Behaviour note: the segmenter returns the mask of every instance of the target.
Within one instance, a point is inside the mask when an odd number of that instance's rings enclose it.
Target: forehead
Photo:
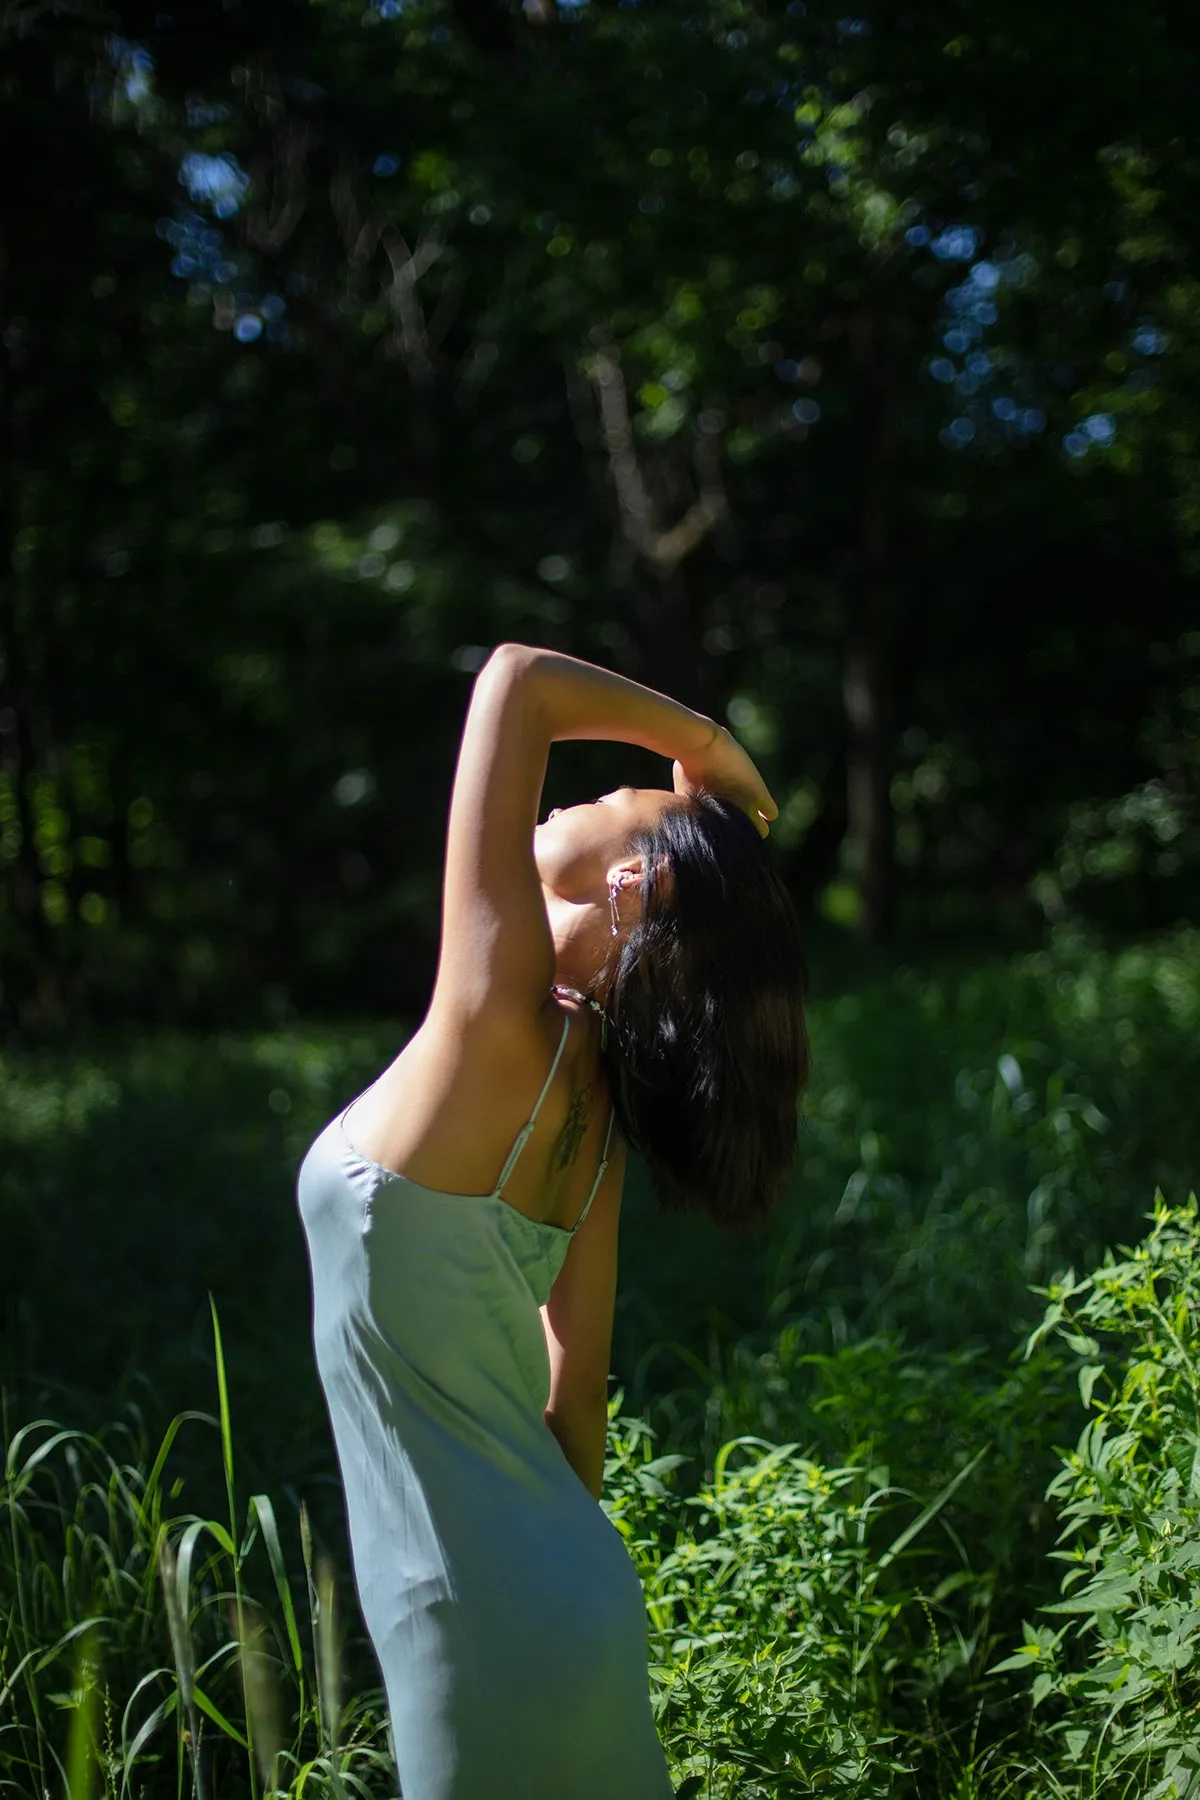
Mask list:
[[[649,807],[659,809],[669,802],[681,801],[683,797],[676,794],[671,790],[652,788],[638,788],[626,783],[613,790],[607,797],[641,807]]]
[[[678,806],[687,804],[684,798],[670,790],[654,788],[640,788],[627,785],[614,790],[605,800],[600,810],[608,813],[612,824],[620,837],[651,830],[658,826],[668,812]]]

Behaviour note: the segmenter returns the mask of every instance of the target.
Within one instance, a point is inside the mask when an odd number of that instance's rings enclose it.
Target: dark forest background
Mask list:
[[[1200,1642],[1200,1265],[1195,1204],[1200,1064],[1200,10],[1135,0],[765,4],[765,0],[0,0],[0,1785],[23,1800],[220,1793],[396,1796],[379,1675],[355,1614],[339,1482],[314,1362],[294,1173],[312,1138],[392,1058],[424,1008],[435,961],[445,812],[472,676],[500,640],[547,644],[629,673],[727,722],[758,761],[781,809],[769,844],[801,910],[813,980],[813,1066],[793,1183],[762,1238],[736,1248],[707,1221],[663,1216],[634,1158],[623,1204],[605,1498],[644,1583],[656,1721],[684,1799],[1197,1800]],[[552,757],[546,806],[665,773],[641,751],[566,744]],[[249,1669],[278,1683],[269,1756]],[[247,1647],[243,1589],[269,1638]]]
[[[709,4],[464,0],[89,7],[8,0],[0,14],[0,141],[6,189],[0,245],[0,1002],[12,1048],[94,1023],[281,1024],[303,1012],[417,1012],[433,966],[445,803],[472,672],[502,638],[551,644],[628,672],[727,720],[761,762],[783,810],[772,840],[811,928],[842,947],[1034,941],[1074,912],[1126,932],[1172,924],[1195,904],[1200,753],[1200,263],[1195,115],[1198,22],[1185,10],[1114,0],[1079,9],[1015,0],[996,8]],[[556,753],[554,800],[623,755],[594,749]]]

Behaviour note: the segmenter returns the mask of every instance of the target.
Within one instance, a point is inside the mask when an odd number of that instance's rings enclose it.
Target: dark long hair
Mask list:
[[[618,1124],[629,1143],[644,1155],[660,1200],[668,1210],[705,1213],[720,1225],[744,1232],[767,1215],[779,1197],[796,1153],[799,1097],[808,1073],[808,1044],[804,1018],[806,975],[796,912],[757,830],[738,805],[701,790],[683,806],[666,808],[655,826],[634,835],[629,846],[644,856],[641,917],[623,945],[606,994],[605,1060]]]

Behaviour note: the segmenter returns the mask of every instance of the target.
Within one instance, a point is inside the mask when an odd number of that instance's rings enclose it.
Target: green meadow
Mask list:
[[[793,1191],[762,1239],[735,1245],[704,1223],[661,1216],[635,1167],[625,1201],[604,1508],[629,1545],[647,1593],[655,1713],[680,1795],[750,1800],[814,1794],[913,1800],[1178,1800],[1200,1790],[1193,1653],[1200,1624],[1200,1257],[1191,1185],[1200,1157],[1200,934],[1189,930],[1111,950],[1073,928],[1036,953],[863,976],[813,1001],[814,1064]],[[73,1050],[8,1056],[0,1067],[0,1202],[4,1247],[4,1480],[0,1524],[0,1794],[25,1797],[396,1796],[380,1682],[356,1610],[334,1459],[309,1347],[307,1271],[293,1196],[294,1171],[311,1137],[396,1051],[400,1022],[203,1037],[106,1034]]]
[[[400,1800],[379,1674],[357,1610],[338,1472],[310,1342],[310,1290],[294,1180],[312,1138],[391,1061],[426,1004],[438,957],[447,811],[473,680],[506,641],[570,654],[669,695],[737,736],[778,804],[768,851],[805,927],[814,1059],[793,1183],[770,1225],[746,1240],[661,1212],[635,1161],[623,1205],[604,1505],[645,1590],[654,1712],[680,1800],[1200,1800],[1200,1266],[1200,607],[1200,253],[1196,140],[1200,42],[1193,9],[1165,4],[914,6],[735,0],[155,0],[0,0],[0,167],[23,181],[0,232],[0,1800]],[[559,724],[542,809],[668,779],[663,757]]]

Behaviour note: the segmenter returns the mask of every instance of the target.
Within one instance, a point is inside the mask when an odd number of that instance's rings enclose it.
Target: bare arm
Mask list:
[[[550,741],[579,740],[605,740],[639,745],[673,760],[689,761],[699,756],[716,738],[720,729],[713,720],[652,689],[582,660],[548,650],[526,651],[537,708]]]
[[[550,1392],[544,1420],[580,1480],[597,1499],[600,1495],[607,1438],[607,1393],[618,1269],[619,1219],[627,1155],[625,1142],[618,1136],[589,1213],[573,1237],[560,1272],[541,1311],[550,1371]]]
[[[662,695],[598,667],[554,652],[534,651],[533,673],[540,707],[554,740],[595,738],[638,744],[674,760],[674,790],[687,796],[703,785],[740,803],[764,837],[778,810],[752,760],[724,727]]]
[[[601,1395],[585,1403],[578,1403],[565,1413],[555,1414],[547,1411],[545,1422],[561,1448],[565,1459],[594,1499],[599,1500],[602,1496],[604,1466],[607,1448],[608,1401],[606,1395]]]
[[[775,808],[750,760],[712,720],[647,687],[567,655],[515,644],[502,644],[476,679],[462,739],[450,810],[443,895],[442,944],[431,1012],[450,1026],[487,1015],[500,1024],[536,1018],[553,977],[554,951],[531,847],[551,743],[567,739],[599,739],[636,744],[674,760],[703,780],[708,771],[735,787],[737,778],[768,819]]]

